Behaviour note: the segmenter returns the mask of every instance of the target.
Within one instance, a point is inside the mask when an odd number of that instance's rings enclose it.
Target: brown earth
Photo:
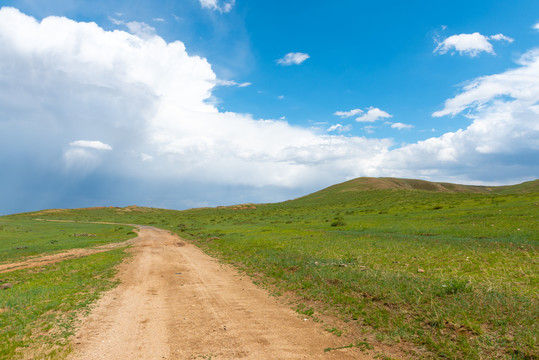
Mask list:
[[[352,340],[345,337],[338,337],[323,330],[322,325],[301,317],[287,306],[279,302],[231,267],[219,263],[196,247],[165,231],[150,227],[140,227],[139,236],[130,250],[134,255],[120,266],[119,277],[121,284],[103,297],[82,324],[74,339],[74,350],[69,359],[310,359],[373,359],[371,355],[356,348],[347,348],[325,352],[324,348],[336,348],[350,344]]]

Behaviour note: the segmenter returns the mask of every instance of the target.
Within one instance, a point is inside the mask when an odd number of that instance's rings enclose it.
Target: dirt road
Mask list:
[[[230,267],[220,264],[196,247],[165,231],[149,227],[141,227],[138,238],[131,250],[134,256],[121,265],[119,277],[123,283],[103,297],[82,324],[75,337],[71,359],[266,359],[371,359],[357,348],[350,348],[325,352],[324,348],[334,348],[349,344],[350,340],[340,338],[323,330],[321,325],[310,320],[306,321],[288,307],[280,303],[265,291],[254,286],[248,277],[242,276]]]

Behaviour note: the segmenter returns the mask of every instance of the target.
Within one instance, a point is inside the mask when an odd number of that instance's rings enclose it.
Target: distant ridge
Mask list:
[[[416,190],[436,192],[457,193],[501,194],[518,194],[539,192],[539,179],[514,185],[500,186],[481,186],[456,184],[441,182],[431,182],[423,180],[413,179],[406,179],[386,177],[379,178],[367,177],[361,177],[334,185],[298,199],[318,198],[350,192],[357,192],[381,190]]]

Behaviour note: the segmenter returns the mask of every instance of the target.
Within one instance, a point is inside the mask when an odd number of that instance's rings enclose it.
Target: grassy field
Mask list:
[[[40,221],[32,219],[11,219],[4,217],[0,217],[0,263],[10,262],[31,256],[51,254],[75,248],[83,248],[121,241],[134,237],[135,234],[130,226],[118,225],[96,224],[67,223]]]
[[[355,334],[358,340],[350,346],[369,347],[371,342],[399,346],[412,358],[484,359],[539,359],[539,256],[539,193],[536,182],[501,188],[440,186],[422,182],[402,181],[384,179],[384,186],[359,181],[340,184],[303,198],[276,204],[246,205],[176,211],[137,207],[70,210],[37,214],[41,217],[60,219],[111,221],[153,225],[174,231],[220,259],[234,264],[276,294],[291,295],[297,311],[316,320],[327,314],[342,319],[342,325],[328,327],[328,331],[338,335],[344,332]],[[19,214],[8,219],[31,219],[36,214]]]
[[[11,288],[0,291],[0,359],[32,358],[39,359],[61,359],[69,352],[68,339],[72,335],[77,316],[99,297],[101,293],[109,289],[117,283],[113,279],[115,268],[126,255],[123,248],[113,250],[76,259],[65,260],[51,265],[0,273],[0,284],[12,284]],[[135,236],[130,226],[47,222],[28,219],[16,219],[0,218],[0,265],[27,259],[31,256],[56,253],[75,248],[82,248],[127,240]],[[87,234],[92,236],[74,236],[74,234]]]

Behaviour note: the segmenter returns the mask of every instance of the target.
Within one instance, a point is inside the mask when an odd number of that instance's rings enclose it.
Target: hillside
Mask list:
[[[441,182],[431,182],[423,180],[413,179],[406,179],[385,177],[381,178],[361,177],[337,184],[333,185],[321,190],[295,200],[318,200],[334,198],[346,198],[350,197],[350,193],[355,193],[367,191],[386,190],[413,190],[448,193],[494,194],[519,194],[539,192],[539,180],[530,181],[515,185],[501,186],[481,186],[456,184]]]

